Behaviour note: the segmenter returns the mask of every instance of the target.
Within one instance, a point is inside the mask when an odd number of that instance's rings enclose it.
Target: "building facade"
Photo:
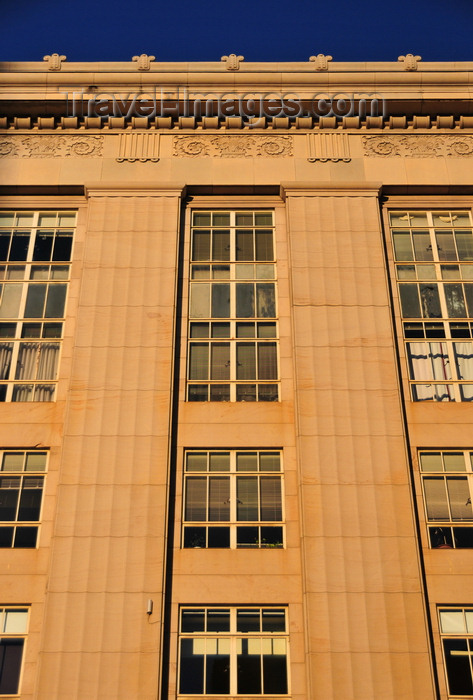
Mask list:
[[[0,696],[34,700],[189,700],[201,697],[309,700],[442,700],[473,697],[473,338],[473,120],[471,104],[472,64],[425,63],[412,54],[392,63],[343,64],[321,54],[301,63],[256,64],[232,54],[215,63],[165,64],[143,54],[126,63],[71,63],[55,53],[39,63],[1,64],[0,169]]]

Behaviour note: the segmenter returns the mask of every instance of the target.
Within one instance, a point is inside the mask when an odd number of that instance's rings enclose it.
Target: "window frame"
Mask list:
[[[466,549],[473,548],[473,468],[473,449],[460,449],[448,448],[446,449],[419,449],[417,453],[423,505],[429,548],[434,549]],[[432,517],[432,509],[439,508],[439,487],[443,501],[443,508],[447,510],[448,517]],[[453,510],[470,505],[469,517],[454,517]],[[431,463],[438,463],[440,468],[423,468],[423,461],[426,465],[429,458]],[[466,494],[460,493],[465,489],[455,487],[455,482],[466,482]],[[454,469],[452,465],[455,461],[463,463],[464,469]],[[432,484],[438,481],[435,494],[428,484]],[[461,503],[455,503],[454,498],[458,501],[461,495]],[[443,481],[443,489],[438,485]]]
[[[235,402],[256,401],[275,402],[280,401],[280,371],[279,342],[278,289],[274,206],[252,204],[254,206],[195,206],[189,209],[189,244],[186,373],[186,401],[192,402],[225,401]],[[211,232],[221,230],[229,230],[229,260],[193,258],[194,233],[200,230]],[[256,231],[271,231],[272,259],[236,260],[236,235],[237,229],[253,230],[254,246],[256,246]],[[250,315],[237,316],[237,303],[238,285],[252,285],[254,313]],[[223,315],[212,315],[212,290],[220,285],[228,285],[228,312]],[[192,315],[196,288],[209,285],[208,315]],[[274,315],[258,314],[257,301],[259,288],[264,296],[263,285],[273,286],[272,299]],[[252,377],[238,377],[239,368],[238,351],[244,352],[244,346],[253,346]],[[198,226],[193,223],[198,215],[220,216],[229,215],[229,224],[214,224]],[[237,215],[253,214],[253,224],[237,225]],[[255,214],[271,215],[271,224],[256,225]],[[239,266],[253,267],[253,274],[247,277],[238,277]],[[193,271],[199,268],[208,267],[208,277],[195,277]],[[206,335],[196,336],[194,330],[207,324]],[[220,275],[223,268],[228,268],[225,272],[229,276],[215,276],[213,270],[218,269]],[[273,325],[271,335],[265,335],[263,329]],[[253,326],[253,334],[247,335],[249,325]],[[220,357],[214,361],[213,352]],[[260,271],[258,276],[258,268],[268,268]],[[213,256],[209,245],[209,256]],[[220,327],[217,334],[216,325]],[[266,358],[261,357],[265,351]]]
[[[415,401],[444,401],[473,402],[473,369],[467,365],[473,361],[473,271],[473,253],[470,257],[457,255],[456,240],[452,235],[455,257],[440,255],[437,235],[466,232],[470,237],[468,243],[471,250],[473,224],[471,208],[463,202],[446,202],[444,206],[420,201],[414,206],[390,201],[386,207],[386,220],[391,239],[392,271],[392,285],[398,299],[399,321],[407,368],[407,376],[411,399]],[[409,255],[398,256],[396,252],[396,237],[409,233]],[[429,247],[423,249],[430,252],[417,256],[414,239],[417,233],[428,236]],[[461,291],[464,315],[455,316],[449,314],[454,304],[454,298],[462,284]],[[417,315],[406,315],[407,296],[404,292],[409,286],[417,288],[417,292],[411,291],[411,311],[418,307]],[[456,225],[451,216],[456,217],[464,215],[468,217],[468,224]],[[426,313],[429,293],[437,307]],[[406,224],[396,226],[392,219],[404,215]],[[424,217],[423,223],[411,225],[410,217]],[[464,373],[471,374],[471,378],[463,378]],[[440,216],[446,220],[439,223]],[[457,311],[462,306],[458,302]]]
[[[26,605],[13,605],[9,604],[0,606],[0,644],[4,647],[3,640],[21,640],[21,654],[17,671],[17,680],[15,690],[11,689],[6,692],[2,692],[2,684],[3,680],[1,672],[0,674],[0,697],[7,696],[12,696],[19,695],[21,687],[24,667],[25,650],[26,648],[29,629],[30,613],[30,607]],[[15,613],[26,613],[25,623],[23,631],[14,631],[10,633],[3,630],[8,623],[8,612]],[[3,662],[0,666],[0,673],[3,669]]]
[[[19,296],[15,295],[14,308],[0,311],[0,350],[3,354],[3,364],[0,382],[1,402],[47,402],[56,400],[58,380],[64,334],[64,328],[78,214],[77,208],[40,206],[33,208],[17,207],[2,207],[0,214],[0,234],[23,232],[28,235],[28,244],[17,260],[9,258],[13,237],[11,236],[7,254],[0,264],[0,308],[7,291],[21,286]],[[52,239],[48,260],[46,254],[35,254],[41,231]],[[66,259],[55,259],[55,241],[61,239],[60,233],[66,234],[61,238],[68,241]],[[7,216],[13,217],[13,224],[7,225]],[[53,302],[52,289],[58,290]],[[60,309],[62,316],[52,314]],[[41,217],[50,220],[43,223]],[[37,303],[43,304],[41,310]]]
[[[437,607],[438,621],[438,625],[447,692],[448,697],[468,698],[473,697],[473,626],[469,624],[473,616],[473,606],[456,606],[446,605]],[[454,692],[458,689],[452,685],[459,682],[458,663],[453,662],[454,668],[452,669],[450,665],[452,663],[447,657],[447,647],[451,645],[450,652],[451,656],[468,656],[468,667],[465,671],[470,674],[470,685],[471,687],[467,693],[461,692]],[[445,622],[447,623],[447,617],[448,613],[456,615],[457,620],[450,620],[450,627],[457,627],[457,630],[444,631],[443,626],[443,615],[445,615]],[[455,646],[460,646],[463,641],[466,649],[462,650],[452,648]],[[463,629],[460,629],[459,618],[462,613]],[[449,673],[450,668],[454,673]]]
[[[254,696],[259,697],[271,696],[284,697],[290,695],[290,656],[289,633],[289,611],[287,605],[244,605],[234,606],[214,605],[182,605],[179,609],[177,683],[177,694],[178,698],[191,697],[213,697],[217,696],[230,697]],[[202,666],[202,692],[181,691],[181,674],[183,670],[183,641],[193,641],[193,647],[205,649],[204,654],[196,654],[204,658]],[[285,657],[284,672],[286,688],[284,692],[276,692],[272,689],[265,692],[265,682],[267,677],[264,667],[264,647],[272,649],[268,656],[272,656],[276,646],[284,647],[284,654],[277,654]],[[206,685],[206,675],[207,667],[206,660],[209,655],[216,656],[220,655],[228,657],[228,691],[208,692]],[[260,656],[259,669],[259,678],[260,692],[245,690],[239,693],[238,660],[247,655]],[[204,615],[204,629],[199,631],[183,631],[183,615],[187,612]],[[284,615],[284,631],[263,631],[265,611]],[[254,621],[257,612],[259,612],[259,630],[244,631],[238,630],[238,613],[249,616],[251,625]],[[225,627],[225,618],[228,618],[228,629],[209,630],[209,620],[214,627]],[[259,654],[245,654],[244,649],[248,650],[252,647],[259,647]],[[214,647],[216,654],[212,654],[206,649]],[[216,615],[213,620],[209,613]]]
[[[222,449],[188,449],[184,452],[182,498],[181,548],[186,549],[285,549],[285,501],[283,451],[278,448],[270,449]],[[257,509],[257,518],[247,519],[238,517],[238,483],[249,477],[257,483],[255,509]],[[189,487],[190,482],[199,479],[206,482],[205,493],[205,503],[200,506],[206,510],[206,519],[194,520],[187,518]],[[223,479],[228,480],[228,498],[224,502],[228,507],[228,518],[214,519],[209,518],[212,505],[211,490],[212,479],[216,482]],[[272,520],[261,518],[265,500],[262,489],[262,483],[271,479],[278,484],[279,492],[275,507],[280,509],[281,518]],[[189,459],[193,455],[200,455],[206,462],[206,469],[198,470],[188,469]],[[247,456],[255,456],[256,468],[252,470],[238,469],[238,459]],[[276,457],[280,469],[261,469],[261,458],[266,456]],[[228,457],[228,469],[215,469],[211,467],[212,458]],[[224,539],[229,544],[221,544]],[[254,540],[254,544],[248,540]]]

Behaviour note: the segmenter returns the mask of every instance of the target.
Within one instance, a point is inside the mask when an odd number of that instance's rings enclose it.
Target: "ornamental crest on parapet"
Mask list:
[[[19,157],[42,158],[67,157],[101,157],[103,149],[103,136],[88,136],[84,137],[78,136],[37,135],[33,136],[12,135],[0,137],[0,157]]]
[[[411,136],[363,136],[362,140],[364,151],[366,156],[388,157],[399,156],[421,158],[443,157],[447,156],[460,157],[473,157],[473,138],[469,136],[445,136],[423,135],[413,135]]]
[[[174,156],[187,157],[199,157],[206,156],[228,158],[241,158],[254,156],[271,157],[283,157],[292,156],[293,150],[293,140],[291,136],[278,136],[272,137],[258,136],[217,135],[219,136],[174,136]]]

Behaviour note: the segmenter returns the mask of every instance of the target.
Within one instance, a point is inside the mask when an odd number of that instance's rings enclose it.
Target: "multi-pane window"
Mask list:
[[[430,545],[434,548],[473,548],[473,510],[472,506],[473,484],[473,450],[450,450],[448,451],[423,451],[419,453],[419,463],[421,474]]]
[[[472,663],[473,651],[473,607],[467,608],[445,608],[439,609],[439,622],[448,688],[448,696],[473,697],[473,667]]]
[[[185,457],[183,524],[183,547],[191,548],[283,548],[283,525],[281,453],[276,451],[188,451]]]
[[[284,607],[261,608],[247,607],[235,608],[215,607],[211,608],[185,607],[180,610],[179,695],[286,695],[288,691],[288,656],[287,611]]]
[[[45,473],[47,461],[47,452],[41,451],[26,451],[13,450],[0,452],[0,548],[36,548],[41,508]]]
[[[28,609],[23,607],[2,607],[0,610],[0,695],[18,695],[19,689],[23,654],[26,637],[28,621]]]
[[[70,211],[21,211],[17,212],[0,212],[0,401],[51,401],[55,399],[56,384],[65,312],[66,293],[69,278],[72,245],[76,214]]]
[[[279,397],[278,383],[278,332],[276,294],[276,270],[274,246],[273,213],[269,211],[193,211],[192,216],[188,350],[187,397],[189,401],[277,401]]]
[[[470,211],[398,211],[389,213],[391,225],[406,352],[413,401],[473,401],[473,233]]]

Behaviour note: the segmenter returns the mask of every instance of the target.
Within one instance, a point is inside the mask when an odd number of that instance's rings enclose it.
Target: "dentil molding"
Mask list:
[[[234,158],[254,156],[273,157],[282,157],[293,156],[293,140],[291,136],[279,136],[275,137],[224,135],[220,136],[174,136],[174,155],[184,157],[199,157],[206,156],[228,158]]]
[[[425,158],[451,156],[458,157],[473,157],[473,137],[467,136],[455,136],[413,135],[411,136],[363,136],[362,139],[364,151],[366,156],[389,157],[399,156]]]
[[[70,157],[101,157],[103,149],[103,136],[70,136],[48,135],[36,136],[8,135],[0,137],[0,157],[28,157],[33,158]]]

